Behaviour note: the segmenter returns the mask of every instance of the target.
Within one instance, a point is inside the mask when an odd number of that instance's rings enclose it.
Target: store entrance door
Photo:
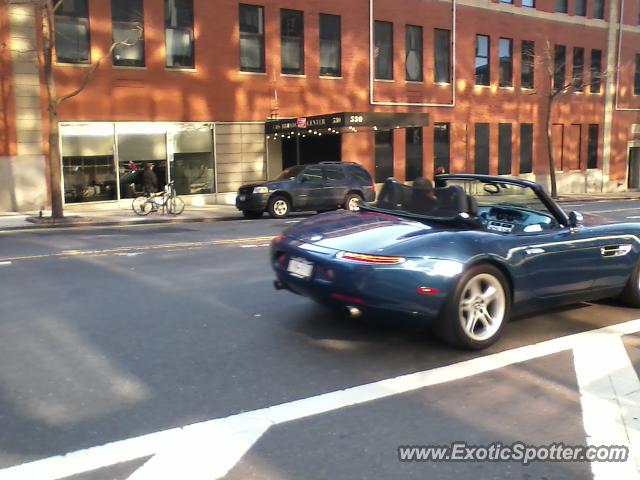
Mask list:
[[[324,161],[341,161],[341,134],[323,134],[322,136],[306,134],[306,137],[300,137],[282,138],[282,146],[283,168],[284,169],[297,164],[297,138],[299,139],[299,145],[300,155],[299,164],[305,164],[316,163]]]
[[[628,189],[640,189],[640,147],[631,147],[629,150],[629,161],[628,184]]]

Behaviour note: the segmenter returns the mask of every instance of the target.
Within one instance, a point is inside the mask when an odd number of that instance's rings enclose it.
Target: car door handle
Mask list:
[[[612,245],[604,246],[600,248],[600,252],[603,257],[614,257],[623,256],[627,254],[631,251],[631,244],[624,244],[622,245]]]
[[[533,248],[527,248],[524,252],[528,255],[533,255],[545,253],[545,250],[542,248],[535,247]]]

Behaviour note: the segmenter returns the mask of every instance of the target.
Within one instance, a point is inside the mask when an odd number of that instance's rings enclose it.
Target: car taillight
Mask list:
[[[341,252],[338,254],[338,258],[352,262],[357,263],[371,264],[390,265],[401,264],[407,260],[403,257],[391,256],[373,255],[363,254],[348,252]]]

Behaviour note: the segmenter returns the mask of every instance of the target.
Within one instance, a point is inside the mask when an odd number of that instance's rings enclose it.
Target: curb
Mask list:
[[[122,220],[102,221],[89,220],[63,224],[39,225],[35,224],[6,227],[0,227],[0,233],[4,232],[19,231],[32,231],[56,229],[95,228],[117,226],[144,225],[176,224],[195,223],[211,223],[225,221],[241,220],[243,217],[193,217],[191,218],[182,218],[139,220],[134,220],[126,221]]]

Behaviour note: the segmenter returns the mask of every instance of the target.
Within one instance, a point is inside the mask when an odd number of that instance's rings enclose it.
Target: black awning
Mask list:
[[[387,130],[397,128],[420,127],[429,126],[429,116],[425,113],[366,112],[343,112],[333,114],[273,120],[267,120],[265,127],[265,134],[284,134],[303,131],[331,129],[352,129],[362,128],[382,130]]]

